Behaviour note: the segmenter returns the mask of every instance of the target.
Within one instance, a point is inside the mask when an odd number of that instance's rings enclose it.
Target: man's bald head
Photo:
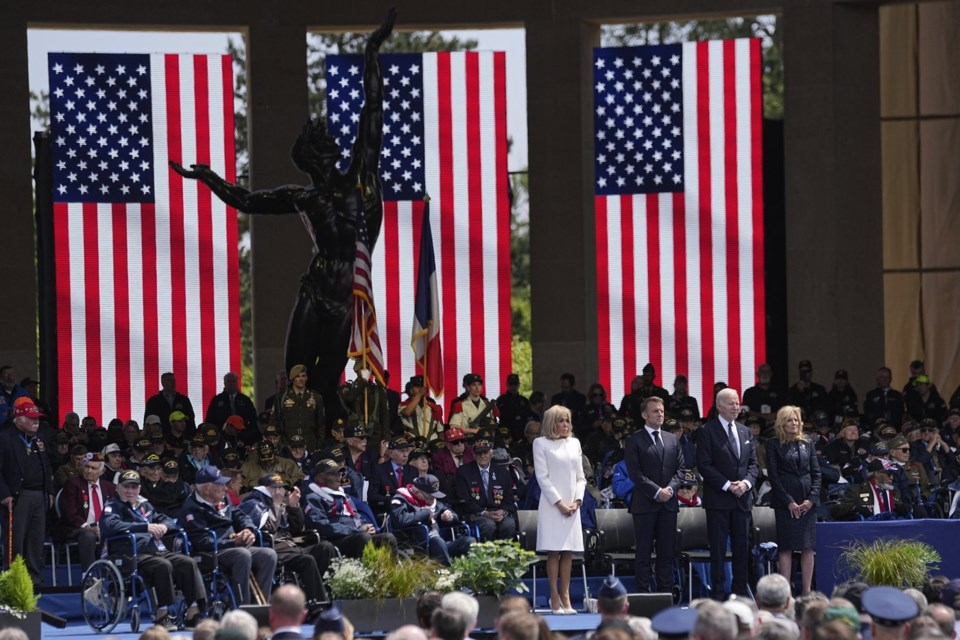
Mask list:
[[[301,625],[306,615],[306,600],[304,592],[294,584],[286,584],[279,587],[273,592],[269,613],[270,628],[274,630],[286,626],[297,626]]]

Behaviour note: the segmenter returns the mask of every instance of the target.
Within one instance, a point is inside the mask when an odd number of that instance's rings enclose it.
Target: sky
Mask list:
[[[242,42],[241,33],[216,32],[155,32],[31,29],[28,34],[29,72],[30,90],[38,94],[48,88],[47,54],[51,52],[152,53],[226,53],[228,37],[232,36],[235,42]],[[508,162],[509,171],[518,171],[527,168],[527,139],[525,57],[525,35],[523,29],[446,31],[445,35],[478,40],[478,50],[506,51],[507,57],[507,131],[513,142]]]

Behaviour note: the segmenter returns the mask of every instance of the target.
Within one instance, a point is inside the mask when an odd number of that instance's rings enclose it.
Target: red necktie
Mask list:
[[[403,471],[402,467],[397,467],[396,470],[396,475],[398,486],[398,487],[402,487],[404,486],[403,479]]]
[[[889,505],[887,497],[887,491],[878,488],[879,499],[880,505],[880,509],[881,513],[889,512]]]
[[[91,486],[92,502],[93,510],[95,521],[99,521],[102,509],[101,499],[100,498],[98,485],[94,484]]]

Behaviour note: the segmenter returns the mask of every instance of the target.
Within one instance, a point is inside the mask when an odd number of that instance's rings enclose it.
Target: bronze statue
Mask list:
[[[173,161],[171,167],[184,177],[201,180],[225,203],[248,214],[300,214],[312,236],[315,251],[306,274],[302,276],[297,301],[290,317],[285,346],[286,369],[298,363],[306,363],[310,384],[328,399],[333,399],[346,363],[352,317],[352,286],[358,214],[362,211],[372,251],[380,232],[383,214],[382,192],[378,172],[383,126],[383,81],[379,61],[379,48],[391,33],[396,19],[396,10],[391,8],[382,25],[370,35],[366,43],[364,81],[365,99],[348,169],[342,174],[337,167],[340,150],[321,119],[307,121],[290,154],[296,166],[312,178],[309,186],[287,185],[273,189],[254,191],[226,182],[206,165],[196,163],[188,170]],[[327,403],[332,409],[339,403]]]

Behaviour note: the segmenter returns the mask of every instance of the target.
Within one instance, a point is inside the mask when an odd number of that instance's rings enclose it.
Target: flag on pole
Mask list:
[[[424,213],[420,236],[420,246],[411,344],[415,355],[418,372],[424,375],[428,389],[432,392],[434,397],[440,397],[444,391],[442,350],[439,327],[440,311],[439,297],[437,291],[437,279],[435,257],[429,213],[429,199],[424,206]]]
[[[437,296],[441,317],[433,319],[443,325],[442,343],[444,379],[439,388],[457,390],[463,373],[476,372],[485,378],[487,396],[495,398],[511,370],[510,243],[507,156],[505,53],[499,52],[443,52],[416,54],[381,54],[380,60],[384,81],[384,136],[380,167],[385,202],[382,231],[373,251],[373,292],[378,304],[381,345],[394,389],[402,389],[406,380],[417,372],[417,361],[407,339],[412,333],[425,194],[430,193],[431,228],[435,228]],[[328,127],[348,163],[363,100],[363,56],[357,55],[329,56],[326,61]]]
[[[367,229],[362,209],[357,210],[357,234],[353,276],[353,294],[354,298],[353,321],[348,356],[352,358],[363,358],[365,368],[370,369],[380,383],[384,385],[383,358],[377,328],[377,318],[371,288],[371,264]]]
[[[687,374],[690,394],[700,398],[704,412],[711,408],[713,383],[720,380],[741,391],[754,384],[754,370],[765,359],[765,327],[763,250],[761,53],[759,40],[744,39],[657,46],[594,49],[595,211],[599,365],[600,381],[617,400],[630,390],[630,381],[648,361],[656,367],[660,385],[669,385],[677,374]]]
[[[104,424],[114,417],[142,419],[146,399],[159,391],[161,373],[174,372],[178,389],[202,406],[219,391],[220,378],[229,371],[240,372],[239,272],[236,211],[223,204],[198,182],[180,177],[167,166],[171,159],[186,165],[204,162],[230,182],[235,180],[234,118],[232,62],[229,55],[51,54],[49,60],[53,190],[58,380],[60,410],[92,415]]]

